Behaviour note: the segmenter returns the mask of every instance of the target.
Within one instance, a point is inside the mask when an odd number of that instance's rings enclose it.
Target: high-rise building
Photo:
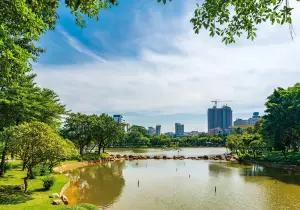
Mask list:
[[[183,136],[184,134],[184,124],[179,123],[175,123],[175,136]]]
[[[161,133],[161,125],[156,125],[156,135],[160,135]]]
[[[155,135],[156,131],[154,127],[148,127],[148,134],[151,135]]]
[[[119,114],[115,114],[117,115],[113,115],[113,118],[116,122],[121,123],[123,118],[123,116]]]
[[[217,108],[215,105],[213,108],[209,108],[208,111],[208,131],[210,134],[213,130],[217,129],[222,130],[225,132],[232,126],[232,109],[228,106],[226,105],[221,108]]]

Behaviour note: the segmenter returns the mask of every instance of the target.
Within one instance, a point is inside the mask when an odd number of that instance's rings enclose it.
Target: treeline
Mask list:
[[[233,133],[233,134],[228,137],[226,145],[234,152],[243,158],[263,158],[264,154],[267,154],[273,151],[281,151],[282,155],[286,158],[289,152],[298,152],[300,147],[300,83],[298,83],[293,86],[286,89],[280,88],[275,89],[273,93],[267,98],[265,114],[260,121],[257,122],[255,126],[246,129],[236,128]]]
[[[114,142],[111,146],[116,147],[186,147],[209,146],[225,146],[226,137],[221,135],[217,136],[210,135],[206,134],[202,134],[191,136],[173,137],[165,134],[159,135],[148,135],[147,129],[141,126],[133,125],[128,131],[123,138],[118,141]]]
[[[106,114],[96,115],[88,115],[80,113],[73,113],[69,114],[65,121],[64,125],[61,131],[62,136],[72,141],[76,145],[79,150],[80,155],[84,155],[84,153],[94,153],[95,150],[98,155],[100,155],[101,151],[104,152],[106,147],[113,145],[117,142],[124,138],[125,130],[124,125],[115,121],[112,117]]]

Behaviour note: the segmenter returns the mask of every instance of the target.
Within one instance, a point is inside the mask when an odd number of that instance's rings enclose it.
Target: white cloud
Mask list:
[[[293,42],[289,37],[286,27],[272,27],[265,25],[260,27],[257,40],[253,42],[242,40],[232,46],[225,46],[217,39],[208,37],[206,31],[196,36],[192,31],[191,26],[188,22],[191,10],[187,10],[186,14],[170,20],[159,21],[164,14],[151,13],[151,18],[143,19],[143,24],[137,21],[137,31],[140,36],[137,40],[140,47],[140,55],[136,58],[118,58],[108,59],[102,63],[103,59],[81,44],[74,38],[63,32],[70,45],[80,52],[94,58],[95,62],[79,65],[72,65],[48,66],[36,65],[35,69],[38,74],[37,80],[42,86],[54,89],[71,110],[90,113],[97,112],[154,112],[163,114],[186,113],[204,114],[211,104],[210,100],[217,98],[222,99],[232,100],[231,105],[236,113],[242,113],[263,110],[266,97],[272,93],[273,89],[279,86],[286,87],[300,81],[300,62],[298,58],[300,54],[300,38],[296,37]],[[192,124],[185,126],[191,130],[200,129],[205,131],[205,122],[196,125]],[[299,13],[296,12],[295,20],[299,19]],[[300,32],[299,27],[296,27],[296,33]],[[140,26],[152,26],[146,29]],[[140,32],[145,29],[145,33]]]
[[[105,59],[98,55],[88,48],[86,47],[82,44],[77,39],[73,37],[65,31],[61,29],[59,31],[65,38],[70,46],[71,46],[77,51],[95,60],[96,61],[101,62],[105,62]]]

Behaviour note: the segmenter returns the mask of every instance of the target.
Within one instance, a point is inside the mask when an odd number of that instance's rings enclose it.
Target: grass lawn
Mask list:
[[[55,182],[51,189],[47,191],[43,191],[43,184],[42,179],[43,177],[39,176],[34,179],[29,180],[29,192],[30,193],[26,194],[21,191],[17,191],[13,189],[14,186],[23,184],[23,178],[26,174],[26,172],[21,170],[21,166],[20,162],[16,161],[12,163],[17,167],[7,171],[4,177],[0,179],[0,210],[24,210],[22,209],[31,210],[44,210],[61,209],[64,205],[55,206],[51,204],[52,199],[48,197],[53,193],[59,193],[62,188],[68,180],[68,177],[60,174],[54,174]]]

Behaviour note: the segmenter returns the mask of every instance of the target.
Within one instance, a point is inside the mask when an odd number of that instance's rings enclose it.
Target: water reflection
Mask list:
[[[226,175],[230,176],[232,172],[232,168],[231,170],[230,168],[225,165],[227,164],[221,163],[215,163],[211,162],[209,165],[209,175],[212,176],[218,177],[219,176],[228,176]]]
[[[300,193],[300,175],[296,173],[270,168],[266,168],[256,165],[248,165],[221,163],[210,161],[178,160],[138,160],[136,161],[129,161],[109,163],[75,170],[72,174],[72,184],[67,190],[67,195],[70,199],[70,203],[91,203],[103,208],[108,208],[113,210],[152,209],[158,210],[171,209],[215,209],[219,210],[228,209],[250,209],[265,210],[290,209],[300,209],[299,197]]]
[[[92,203],[98,206],[105,207],[109,206],[117,200],[121,194],[125,183],[122,172],[124,167],[124,161],[117,161],[119,162],[107,163],[102,164],[96,166],[86,167],[76,170],[71,173],[71,182],[68,188],[65,193],[69,199],[71,204],[78,203]]]
[[[295,184],[300,185],[300,178],[299,180],[300,173],[298,172],[293,171],[289,170],[279,169],[267,167],[265,167],[258,165],[251,165],[241,170],[241,175],[246,176],[256,176],[254,177],[260,176],[264,176],[269,177],[276,180],[290,184]]]

